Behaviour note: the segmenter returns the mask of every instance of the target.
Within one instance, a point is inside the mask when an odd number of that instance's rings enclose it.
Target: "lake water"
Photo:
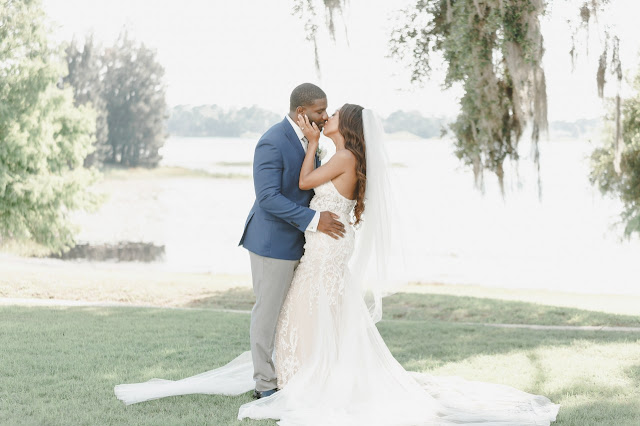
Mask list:
[[[453,154],[452,142],[445,140],[391,140],[387,144],[394,175],[393,184],[404,210],[410,231],[406,237],[409,275],[413,280],[459,284],[477,284],[503,287],[540,288],[583,292],[640,293],[640,241],[620,241],[621,230],[610,226],[616,222],[621,203],[604,197],[588,182],[589,156],[594,147],[588,142],[554,141],[541,143],[542,199],[538,197],[537,178],[524,145],[518,179],[514,170],[509,170],[505,199],[501,196],[494,175],[486,174],[484,195],[474,188],[472,173],[464,168]],[[97,214],[77,216],[82,228],[79,240],[92,242],[143,241],[166,245],[165,261],[143,267],[185,271],[250,274],[247,252],[237,246],[247,214],[255,198],[250,169],[256,139],[200,138],[170,138],[162,151],[164,165],[199,169],[236,178],[195,178],[137,179],[124,182],[110,181],[101,187],[112,196]]]

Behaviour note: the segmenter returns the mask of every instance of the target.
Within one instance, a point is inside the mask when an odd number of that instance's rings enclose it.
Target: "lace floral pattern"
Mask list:
[[[275,362],[279,388],[284,388],[291,377],[297,372],[304,357],[309,354],[313,332],[312,325],[317,314],[317,305],[320,297],[326,298],[327,305],[334,308],[344,294],[345,275],[347,271],[347,264],[353,252],[355,239],[353,227],[348,223],[356,201],[347,199],[340,194],[330,180],[315,189],[315,195],[309,207],[317,211],[330,211],[340,216],[339,220],[345,224],[346,232],[343,238],[336,240],[320,232],[306,232],[305,252],[297,268],[278,320],[275,347],[276,351]]]

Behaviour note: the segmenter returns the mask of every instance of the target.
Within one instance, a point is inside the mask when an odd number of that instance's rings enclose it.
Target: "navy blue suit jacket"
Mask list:
[[[316,213],[308,207],[314,190],[299,190],[299,176],[305,153],[301,143],[286,116],[283,121],[271,127],[260,139],[255,149],[253,165],[253,176],[256,199],[246,221],[243,234],[239,244],[252,252],[265,257],[290,260],[298,260],[303,256],[304,232]],[[320,165],[316,156],[316,168]]]

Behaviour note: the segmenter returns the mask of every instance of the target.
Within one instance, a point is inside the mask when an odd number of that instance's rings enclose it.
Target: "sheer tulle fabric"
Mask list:
[[[385,138],[382,122],[372,110],[364,109],[362,113],[366,152],[366,172],[365,207],[362,224],[359,230],[354,253],[350,263],[351,269],[358,272],[353,277],[353,285],[360,287],[371,316],[374,322],[378,322],[382,317],[382,298],[396,292],[400,286],[407,282],[404,276],[405,266],[403,247],[402,214],[391,188],[391,169],[384,143]]]
[[[307,233],[307,250],[296,271],[290,292],[281,313],[277,331],[275,361],[281,390],[272,396],[247,403],[240,407],[238,418],[279,419],[279,425],[445,425],[458,424],[481,425],[547,425],[555,419],[559,407],[542,396],[532,395],[507,386],[469,381],[453,377],[440,377],[406,371],[394,358],[382,339],[362,297],[362,289],[352,277],[346,264],[353,251],[355,234],[349,226],[349,233],[337,242],[324,234]],[[193,377],[177,381],[153,380],[144,383],[115,386],[115,394],[127,404],[170,396],[194,393],[236,395],[253,389],[251,353],[246,352],[225,366]],[[340,195],[329,181],[316,190],[315,207],[333,206],[344,222],[354,203]]]
[[[255,384],[253,377],[253,365],[250,350],[242,354],[223,367],[205,372],[198,375],[175,381],[154,378],[146,382],[133,384],[123,384],[115,386],[114,390],[117,397],[127,405],[165,397],[192,394],[240,395],[254,388]]]

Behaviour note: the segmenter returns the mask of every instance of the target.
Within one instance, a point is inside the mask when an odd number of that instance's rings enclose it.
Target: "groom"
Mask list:
[[[255,399],[270,396],[277,390],[277,381],[273,359],[274,343],[277,321],[296,268],[303,253],[304,231],[323,232],[336,239],[344,236],[344,225],[337,220],[338,216],[328,211],[318,212],[310,209],[309,204],[313,194],[313,190],[301,190],[298,185],[300,171],[305,155],[308,141],[296,123],[298,115],[305,115],[321,129],[328,119],[326,94],[318,87],[308,82],[294,88],[290,97],[290,111],[283,121],[270,128],[260,139],[255,149],[253,167],[253,176],[256,199],[245,223],[244,232],[239,244],[249,251],[254,292],[256,301],[251,313],[250,340],[256,386],[254,393]],[[316,155],[316,168],[321,165]]]

